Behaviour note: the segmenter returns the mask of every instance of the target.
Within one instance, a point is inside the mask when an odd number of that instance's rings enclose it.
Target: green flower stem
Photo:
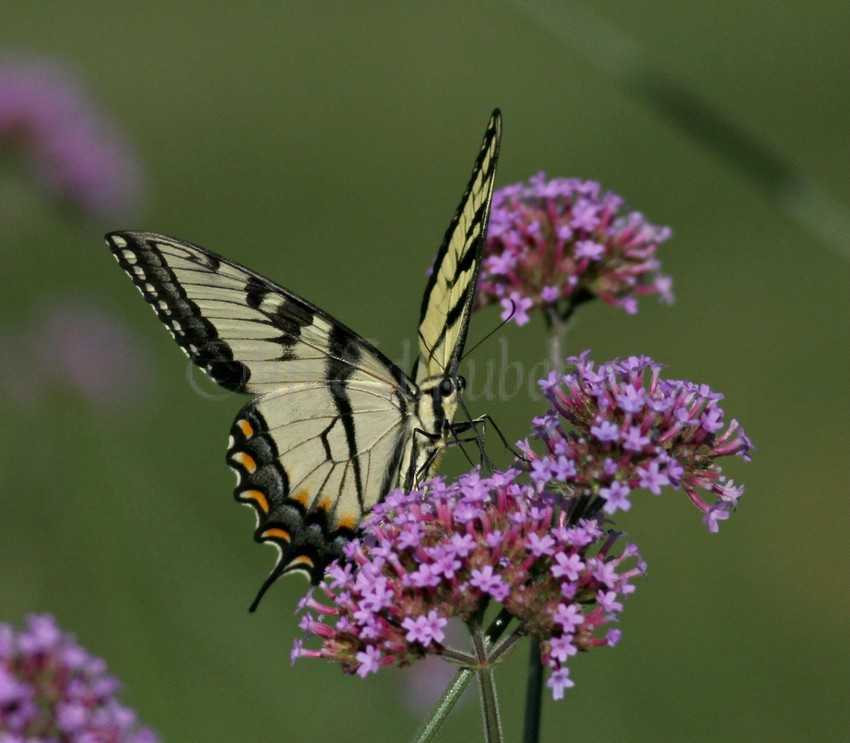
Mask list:
[[[523,736],[523,743],[538,743],[540,736],[542,697],[542,680],[543,670],[540,658],[540,640],[531,636],[528,674],[526,688],[526,697]]]
[[[495,643],[502,635],[513,617],[506,609],[502,608],[486,630],[486,639],[489,644]]]
[[[536,637],[531,637],[528,673],[526,687],[525,713],[523,731],[523,743],[538,743],[540,736],[542,709],[543,670],[540,654],[540,642]],[[551,371],[563,372],[564,350],[568,321],[577,305],[587,300],[587,296],[582,298],[570,306],[563,317],[554,312],[550,312],[546,315],[550,332],[549,337],[549,360]]]
[[[488,656],[488,642],[480,622],[476,621],[473,626],[472,638],[478,660],[478,666],[476,670],[478,675],[484,724],[484,736],[486,743],[499,743],[503,740],[499,712],[498,703],[491,661]]]
[[[550,333],[549,338],[549,369],[560,373],[563,369],[563,343],[567,325],[566,321],[561,319],[557,312],[553,309],[549,309],[545,314],[545,316]]]
[[[490,664],[494,664],[498,662],[511,651],[520,639],[524,637],[526,633],[522,625],[510,635],[492,649],[489,655]]]
[[[424,743],[432,740],[463,693],[475,676],[475,671],[471,668],[461,668],[455,675],[441,697],[423,721],[412,740],[415,743]],[[502,635],[513,617],[503,607],[486,630],[484,641],[487,647],[492,646]],[[505,652],[501,645],[494,654],[501,655]],[[511,641],[509,637],[505,644]]]
[[[424,743],[432,740],[467,687],[474,677],[475,673],[471,668],[463,668],[458,671],[441,697],[420,726],[412,740],[416,743]]]

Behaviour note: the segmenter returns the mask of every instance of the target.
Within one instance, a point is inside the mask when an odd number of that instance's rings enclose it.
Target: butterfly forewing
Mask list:
[[[402,373],[373,346],[341,323],[307,301],[247,268],[191,243],[156,233],[123,231],[107,234],[107,240],[116,258],[189,358],[221,386],[237,392],[264,393],[293,382],[324,379],[324,362],[336,352],[341,366],[349,364],[342,354],[349,349],[357,350],[357,369],[389,384],[406,384],[409,392],[413,389]]]
[[[496,109],[491,117],[468,184],[436,257],[423,297],[419,327],[420,358],[415,375],[418,384],[427,378],[445,374],[455,374],[465,342],[485,240],[501,135],[501,113]]]

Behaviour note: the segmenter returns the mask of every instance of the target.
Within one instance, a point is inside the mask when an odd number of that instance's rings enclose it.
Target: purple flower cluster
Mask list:
[[[65,389],[77,394],[91,404],[106,409],[130,405],[142,399],[149,390],[149,381],[144,362],[146,345],[117,316],[84,297],[69,296],[51,299],[29,313],[29,322],[12,331],[0,334],[0,343],[7,352],[0,358],[0,386],[6,393],[0,400],[0,409],[4,404],[24,407],[39,404],[52,389]]]
[[[725,424],[723,411],[717,404],[723,397],[705,385],[660,378],[662,366],[647,357],[631,357],[623,361],[615,360],[596,367],[585,352],[568,360],[575,365],[575,372],[560,375],[553,372],[539,384],[553,408],[543,417],[535,419],[535,437],[546,444],[545,455],[536,454],[527,441],[520,444],[537,490],[566,494],[573,499],[584,496],[586,502],[594,502],[608,514],[629,509],[632,490],[644,488],[657,495],[663,486],[682,488],[705,515],[704,521],[714,533],[720,520],[728,519],[744,489],[725,478],[715,460],[723,456],[737,455],[748,461],[752,444],[735,419]],[[710,504],[697,493],[698,488],[714,496]]]
[[[439,477],[407,494],[397,490],[375,508],[364,523],[362,536],[346,546],[346,560],[332,565],[321,589],[332,604],[321,603],[309,595],[302,603],[302,629],[323,641],[319,649],[308,649],[298,640],[291,656],[323,658],[341,663],[344,671],[365,676],[388,664],[406,665],[428,654],[437,654],[458,663],[465,656],[444,646],[446,624],[454,616],[468,623],[481,616],[491,602],[497,602],[520,622],[518,633],[540,637],[542,661],[552,669],[549,685],[556,699],[571,685],[566,661],[582,649],[618,642],[619,631],[612,629],[602,634],[599,629],[615,620],[623,598],[634,590],[630,580],[644,569],[633,545],[613,553],[619,534],[603,531],[596,519],[582,519],[570,525],[562,511],[540,501],[532,484],[520,482],[518,469],[481,477],[476,470],[449,484]]]
[[[55,61],[35,56],[7,54],[0,57],[0,151],[12,148],[21,152],[23,162],[39,185],[62,201],[96,218],[125,216],[135,208],[139,199],[139,167],[126,140],[95,106],[79,80]]]
[[[91,656],[68,634],[61,632],[50,615],[30,615],[25,630],[17,632],[8,624],[0,624],[0,739],[5,743],[23,743],[27,741],[90,743],[156,743],[157,737],[148,729],[137,729],[135,712],[118,703],[114,696],[120,685],[116,679],[107,675],[105,661]]]
[[[651,225],[640,213],[624,211],[622,199],[609,191],[603,192],[598,182],[564,178],[548,180],[541,172],[526,184],[515,184],[496,191],[493,197],[484,259],[478,286],[477,307],[499,302],[504,310],[502,317],[523,325],[529,321],[529,310],[536,306],[564,319],[578,304],[595,296],[630,313],[637,311],[637,296],[655,294],[665,301],[672,302],[671,279],[660,273],[655,249],[671,235],[670,228]]]

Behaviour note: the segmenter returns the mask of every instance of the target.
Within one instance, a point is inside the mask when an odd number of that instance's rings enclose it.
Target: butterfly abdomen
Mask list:
[[[455,377],[448,374],[423,379],[408,425],[410,432],[406,438],[407,444],[403,457],[398,486],[408,490],[417,487],[433,473],[450,439],[452,429],[451,423],[458,404],[459,386]]]

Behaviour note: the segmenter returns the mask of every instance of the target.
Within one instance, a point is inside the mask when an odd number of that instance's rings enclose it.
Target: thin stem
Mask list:
[[[493,644],[499,639],[506,629],[513,617],[506,609],[502,608],[486,630],[486,639],[488,646]]]
[[[475,676],[475,671],[471,668],[461,668],[455,675],[443,694],[423,721],[413,738],[413,743],[425,743],[432,740],[459,699]],[[491,623],[484,634],[485,647],[489,648],[498,641],[507,628],[513,617],[503,607]],[[504,651],[498,651],[501,656]]]
[[[526,636],[526,632],[524,628],[520,627],[500,643],[493,647],[489,655],[490,662],[494,664],[499,661],[510,652],[520,639]]]
[[[528,674],[526,688],[526,698],[523,737],[523,743],[538,743],[540,735],[542,700],[542,678],[543,670],[540,658],[540,642],[538,638],[531,636]]]
[[[469,668],[462,668],[455,675],[449,685],[423,722],[412,739],[414,743],[425,743],[432,740],[469,684],[475,676],[475,672]]]
[[[566,2],[562,0],[513,0],[516,4],[537,20],[553,37],[558,39],[600,72],[616,82],[633,97],[693,138],[701,146],[713,152],[732,168],[768,193],[781,209],[845,260],[850,259],[847,237],[850,226],[850,210],[830,193],[821,188],[791,163],[734,120],[727,118],[712,104],[696,95],[661,68],[646,48],[608,22],[593,10],[590,3]]]
[[[439,653],[440,657],[444,659],[448,662],[461,667],[473,667],[477,664],[477,659],[469,654],[453,649],[454,648],[443,647]]]
[[[537,743],[540,735],[542,708],[543,667],[540,657],[540,641],[533,636],[531,640],[527,681],[523,738],[523,743]],[[564,350],[566,335],[570,319],[577,306],[589,300],[592,296],[585,292],[575,298],[562,314],[551,309],[546,313],[549,329],[549,364],[551,370],[560,373],[563,369]]]
[[[484,723],[484,736],[486,743],[499,743],[503,740],[495,685],[492,665],[488,656],[488,642],[479,620],[472,626],[472,635],[473,643],[478,660],[477,672],[479,683]]]
[[[553,309],[549,309],[546,314],[550,331],[549,338],[549,365],[550,369],[557,372],[561,372],[563,368],[563,342],[566,334],[567,322],[561,318],[557,312]]]

